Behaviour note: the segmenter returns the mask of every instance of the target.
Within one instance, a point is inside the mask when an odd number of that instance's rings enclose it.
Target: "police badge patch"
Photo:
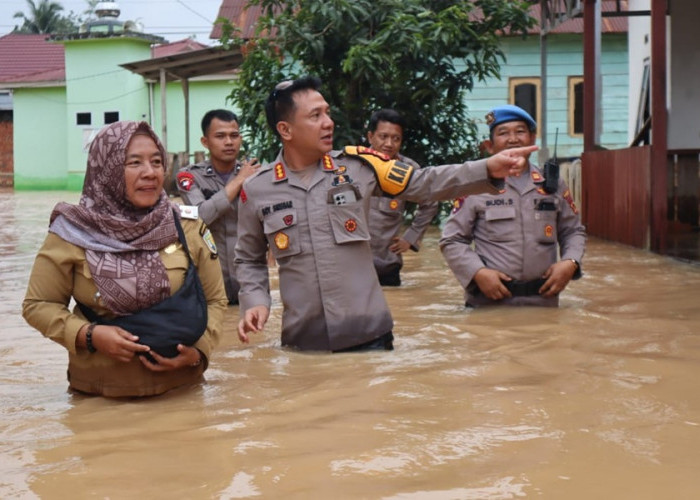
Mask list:
[[[283,232],[279,232],[274,236],[274,240],[276,247],[280,250],[286,250],[289,246],[290,241],[289,240],[289,236]]]
[[[195,183],[194,175],[189,172],[181,171],[176,175],[178,186],[184,191],[189,191]]]
[[[202,235],[202,239],[212,255],[218,255],[217,248],[213,237],[209,229],[206,229]]]

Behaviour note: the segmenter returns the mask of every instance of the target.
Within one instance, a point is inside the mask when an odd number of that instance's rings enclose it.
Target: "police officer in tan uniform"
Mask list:
[[[229,304],[237,304],[239,286],[235,276],[235,268],[233,264],[233,251],[237,237],[237,221],[238,197],[243,181],[257,170],[259,164],[256,159],[239,161],[238,157],[240,152],[242,140],[237,116],[233,112],[223,109],[215,109],[206,113],[201,122],[202,134],[201,143],[209,152],[209,160],[185,167],[177,174],[177,183],[181,197],[186,204],[198,207],[198,215],[207,224],[214,238],[220,259]]]
[[[529,169],[524,175],[506,178],[505,187],[498,195],[477,195],[458,200],[452,215],[445,224],[439,244],[446,261],[465,291],[467,306],[494,305],[498,304],[515,305],[557,306],[559,295],[571,280],[581,277],[581,263],[585,247],[586,235],[571,193],[562,179],[547,192],[543,173],[535,166],[529,163]],[[486,150],[492,154],[534,144],[536,139],[536,123],[528,113],[517,106],[505,105],[493,109],[487,116],[491,138],[485,142]]]
[[[438,202],[431,201],[418,204],[412,222],[401,236],[406,201],[384,194],[371,197],[369,217],[370,244],[379,281],[382,286],[397,286],[401,285],[400,272],[403,264],[402,253],[410,249],[415,252],[419,251],[420,243],[426,230],[440,208]],[[367,138],[371,148],[382,153],[393,159],[397,159],[416,168],[420,168],[418,164],[409,158],[399,153],[402,145],[405,121],[399,113],[392,109],[382,109],[373,113],[368,124]]]
[[[283,306],[282,327],[282,345],[308,350],[338,351],[393,348],[393,322],[373,267],[367,219],[370,196],[383,192],[409,199],[439,199],[494,190],[490,178],[500,178],[521,171],[525,164],[524,154],[534,151],[535,147],[509,151],[481,161],[429,169],[416,169],[366,148],[352,146],[332,153],[334,123],[330,116],[330,107],[319,91],[320,82],[317,78],[308,77],[278,84],[268,97],[265,107],[269,124],[284,144],[277,158],[246,181],[240,196],[238,239],[235,254],[241,315],[237,333],[242,342],[249,342],[249,332],[259,332],[267,322],[271,302],[266,255],[268,245],[278,263],[280,295]]]

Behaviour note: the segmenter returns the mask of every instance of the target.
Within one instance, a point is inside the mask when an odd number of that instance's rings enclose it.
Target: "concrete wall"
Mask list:
[[[65,42],[66,82],[66,117],[64,125],[67,145],[66,172],[69,189],[81,189],[87,160],[87,145],[92,136],[105,124],[104,118],[105,112],[118,112],[121,120],[137,120],[146,119],[148,115],[148,93],[142,77],[120,67],[119,63],[150,58],[150,45],[147,40],[117,37],[69,41]],[[76,125],[76,113],[91,113],[92,120],[91,125]]]
[[[226,97],[230,94],[232,87],[231,80],[193,80],[189,82],[190,98],[190,156],[196,151],[205,151],[200,142],[202,136],[200,123],[203,115],[211,109],[219,108],[228,109],[238,114],[238,108],[227,101]],[[170,82],[167,86],[166,100],[168,125],[167,134],[168,149],[170,153],[177,153],[185,151],[185,107],[184,96],[180,82]],[[160,86],[155,83],[153,92],[154,102],[154,113],[152,124],[156,131],[160,136],[162,123],[161,116],[161,99]]]
[[[14,139],[14,168],[15,172],[14,183],[15,189],[58,190],[68,189],[67,169],[66,114],[66,90],[62,87],[55,88],[37,88],[15,89],[13,97],[14,108],[13,117]]]

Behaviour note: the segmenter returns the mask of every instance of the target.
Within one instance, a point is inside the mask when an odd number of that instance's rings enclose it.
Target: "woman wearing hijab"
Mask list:
[[[45,336],[64,346],[69,352],[68,378],[70,387],[80,392],[111,397],[156,395],[177,387],[201,380],[212,350],[221,336],[223,313],[227,304],[220,268],[212,238],[201,220],[185,218],[163,190],[166,154],[160,141],[146,122],[121,121],[111,124],[100,131],[91,144],[82,195],[78,204],[58,203],[51,214],[49,233],[35,260],[23,306],[23,318]],[[69,310],[71,298],[75,300],[77,306]]]

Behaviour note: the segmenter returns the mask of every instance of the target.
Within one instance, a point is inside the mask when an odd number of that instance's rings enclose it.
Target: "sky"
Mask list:
[[[171,42],[191,37],[201,43],[210,45],[216,42],[208,37],[218,13],[222,0],[116,0],[121,10],[120,20],[134,20],[143,24],[145,33],[159,35]],[[15,25],[21,24],[20,19],[13,18],[14,13],[21,11],[29,14],[29,9],[26,0],[0,0],[0,36],[12,31]],[[72,11],[81,15],[87,7],[85,0],[53,0],[62,5],[66,14]]]

